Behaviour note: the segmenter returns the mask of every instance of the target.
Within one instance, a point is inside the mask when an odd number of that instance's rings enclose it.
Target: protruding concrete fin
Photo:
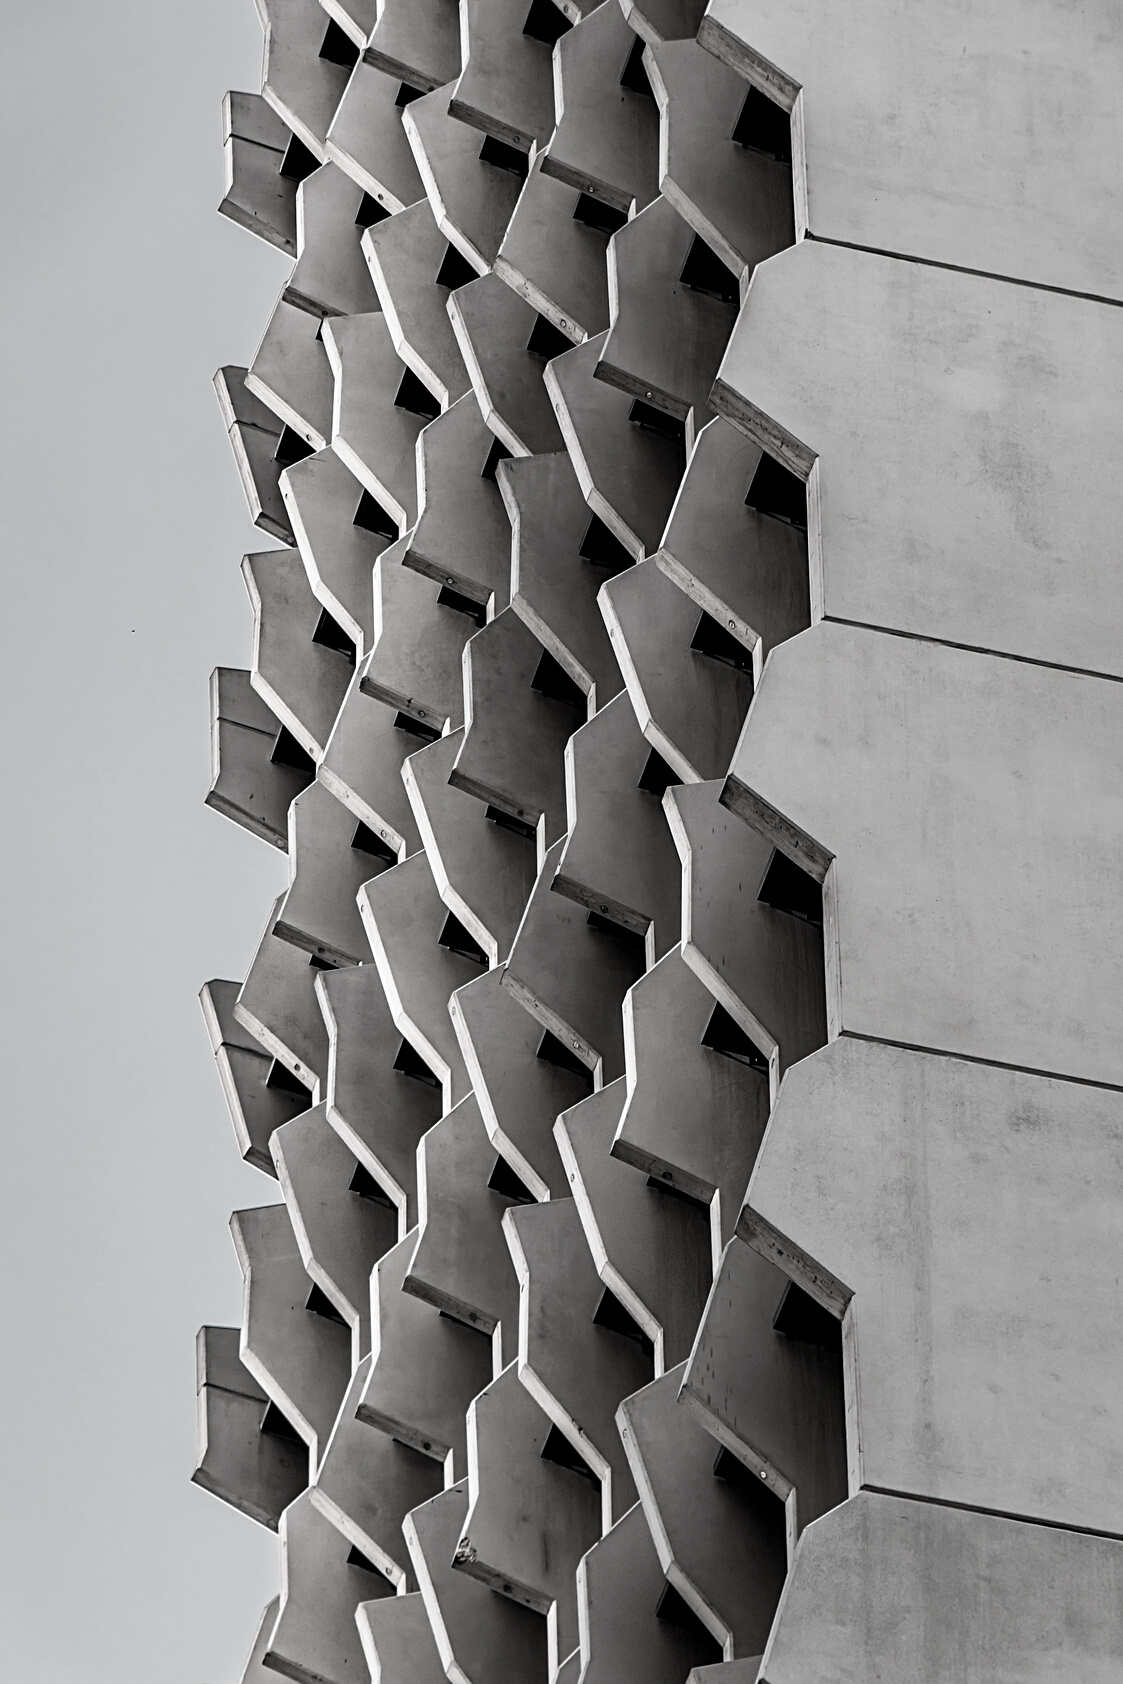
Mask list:
[[[218,208],[219,212],[290,256],[296,256],[296,181],[279,173],[292,133],[259,93],[227,92],[223,104],[223,128],[225,175],[224,196]]]
[[[438,736],[447,726],[455,730],[463,721],[462,657],[464,646],[476,628],[474,617],[440,601],[440,587],[385,552],[377,562],[374,576],[376,641],[360,672],[360,686],[364,693],[418,722],[428,736]]]
[[[280,1610],[263,1663],[269,1669],[301,1684],[351,1684],[366,1669],[355,1616],[359,1604],[381,1596],[394,1596],[394,1585],[367,1561],[360,1564],[354,1558],[361,1555],[315,1505],[309,1491],[286,1509],[280,1526],[282,1588]]]
[[[297,195],[298,259],[283,293],[284,300],[318,318],[355,315],[378,310],[380,304],[361,248],[364,189],[334,163],[328,163],[301,181]]]
[[[252,688],[250,672],[222,667],[214,669],[210,682],[212,782],[205,803],[284,852],[288,846],[288,805],[310,780],[312,774],[275,761],[273,757],[280,722]]]
[[[496,273],[565,338],[575,343],[606,328],[610,317],[606,267],[607,228],[603,224],[605,207],[593,206],[579,190],[547,172],[548,154],[536,156],[504,236],[495,264]],[[607,211],[608,224],[615,224],[616,213]]]
[[[317,972],[306,954],[273,933],[283,895],[274,903],[259,946],[233,1008],[236,1021],[309,1092],[311,1103],[318,1103],[320,1086],[327,1074],[328,1044],[314,990]]]
[[[288,467],[281,476],[280,487],[313,594],[356,645],[356,660],[360,660],[373,644],[372,578],[374,563],[396,534],[396,524],[386,512],[373,506],[369,495],[332,450],[325,448]]]
[[[484,422],[474,395],[467,393],[421,431],[417,444],[418,520],[403,559],[410,566],[475,606],[480,623],[506,608],[510,593],[511,531],[495,476],[496,438]]]
[[[319,761],[351,678],[354,661],[342,637],[330,636],[326,642],[321,627],[324,609],[312,593],[299,552],[294,548],[256,553],[243,558],[242,573],[255,615],[252,685],[307,756]]]
[[[447,84],[408,105],[403,116],[403,126],[438,226],[453,248],[477,275],[486,273],[493,265],[521,188],[522,176],[482,158],[479,133],[448,115],[453,84]]]
[[[332,447],[371,496],[397,520],[401,534],[414,524],[417,510],[414,458],[416,439],[428,416],[397,402],[408,372],[396,353],[387,321],[381,311],[325,321],[322,338],[335,378]]]
[[[641,79],[625,76],[637,42],[619,5],[593,9],[580,25],[561,38],[555,50],[556,126],[543,160],[543,170],[593,199],[624,221],[635,207],[641,209],[658,196],[659,126],[657,109]]]
[[[198,1460],[192,1481],[275,1532],[282,1512],[304,1489],[308,1480],[308,1452],[301,1440],[261,1431],[269,1400],[239,1360],[239,1329],[203,1327],[197,1337],[198,1396]]]
[[[262,94],[316,160],[322,162],[325,156],[325,137],[348,82],[351,66],[320,55],[329,21],[317,0],[254,0],[265,31],[265,55]]]
[[[334,381],[320,337],[320,317],[291,301],[285,293],[278,301],[247,373],[246,385],[278,418],[286,430],[276,449],[289,466],[313,452],[325,450],[330,442]],[[279,485],[284,498],[283,473]]]
[[[369,35],[363,58],[414,89],[429,92],[459,77],[461,67],[461,43],[457,10],[443,0],[381,0],[376,23]]]
[[[448,290],[437,282],[447,247],[427,199],[421,197],[415,204],[365,229],[361,244],[397,354],[432,396],[440,410],[445,410],[471,388],[446,309]]]
[[[241,985],[235,981],[213,980],[203,986],[200,999],[219,1074],[242,1158],[271,1176],[276,1176],[268,1144],[273,1131],[309,1106],[313,1095],[282,1068],[276,1071],[274,1059],[233,1015]]]
[[[369,962],[370,953],[356,903],[359,887],[392,864],[392,856],[381,841],[360,829],[353,814],[318,780],[294,799],[289,810],[290,887],[284,897],[274,925],[275,934],[299,947],[323,965],[346,966]]]
[[[294,541],[277,481],[284,465],[276,460],[276,453],[282,437],[282,424],[262,400],[246,388],[247,369],[230,365],[216,372],[214,383],[252,521],[260,529],[286,545]]]
[[[417,723],[408,715],[365,693],[362,687],[363,665],[359,665],[341,706],[317,771],[317,778],[371,835],[370,842],[384,848],[389,859],[400,862],[420,848],[421,842],[401,779],[401,766],[424,738],[417,735]]]
[[[359,1634],[371,1678],[395,1684],[445,1684],[446,1677],[421,1594],[416,1592],[360,1604],[356,1612]]]
[[[561,449],[562,439],[542,377],[545,362],[534,337],[539,320],[537,310],[494,273],[473,281],[449,294],[449,313],[483,418],[492,432],[513,455],[522,456]],[[550,335],[557,335],[557,328],[548,323]]]
[[[504,145],[524,153],[548,142],[554,123],[550,43],[525,33],[526,9],[522,0],[464,0],[460,11],[463,67],[450,104],[450,115]],[[557,24],[559,34],[570,25],[559,10]]]
[[[416,202],[424,190],[402,122],[402,110],[398,103],[401,80],[362,60],[356,65],[326,136],[326,154],[385,214],[393,214]]]

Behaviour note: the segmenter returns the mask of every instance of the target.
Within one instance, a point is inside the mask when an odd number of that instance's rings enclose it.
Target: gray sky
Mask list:
[[[214,664],[249,665],[252,621],[238,566],[243,550],[271,546],[251,528],[210,382],[219,363],[250,361],[285,272],[285,259],[214,213],[222,191],[221,100],[226,89],[260,87],[261,35],[252,0],[60,0],[31,6],[0,0],[2,171],[0,531],[3,755],[4,1098],[0,1326],[3,1470],[0,1530],[0,1678],[24,1684],[230,1684],[238,1678],[263,1604],[277,1589],[276,1538],[189,1484],[195,1453],[193,1337],[200,1322],[237,1323],[242,1282],[225,1222],[231,1208],[276,1200],[275,1184],[240,1164],[195,996],[209,976],[242,976],[284,871],[283,857],[202,806],[208,780],[208,675]]]

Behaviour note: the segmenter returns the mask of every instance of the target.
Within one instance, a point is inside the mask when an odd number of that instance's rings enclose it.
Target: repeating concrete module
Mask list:
[[[1123,29],[1109,6],[1014,0],[981,13],[947,0],[459,0],[256,0],[265,33],[262,91],[225,97],[223,214],[290,256],[293,267],[249,365],[222,368],[215,384],[253,522],[276,545],[242,561],[253,617],[245,666],[211,676],[212,807],[288,857],[289,878],[242,979],[206,983],[202,1009],[241,1156],[270,1177],[269,1202],[230,1219],[244,1286],[242,1326],[198,1333],[199,1485],[279,1535],[278,1595],[261,1616],[242,1684],[699,1684],[1112,1684],[1123,1675],[1123,1096],[1120,880],[1120,251],[1116,180]]]

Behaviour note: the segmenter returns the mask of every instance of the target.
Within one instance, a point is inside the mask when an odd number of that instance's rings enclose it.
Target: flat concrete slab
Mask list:
[[[260,1431],[269,1400],[239,1360],[239,1329],[202,1327],[197,1338],[198,1403],[197,1430],[198,1461],[191,1481],[275,1532],[282,1512],[305,1488],[308,1478],[308,1451],[302,1443]]]
[[[402,122],[402,110],[397,103],[401,79],[387,74],[360,59],[355,68],[326,135],[325,154],[387,213],[393,214],[416,202],[424,191]]]
[[[274,1060],[234,1017],[234,1008],[241,985],[234,981],[214,980],[205,984],[200,994],[200,1002],[242,1159],[275,1178],[275,1172],[268,1141],[276,1128],[304,1110],[311,1101],[311,1094],[297,1084],[283,1086],[271,1081]]]
[[[397,403],[406,369],[396,354],[386,318],[379,312],[325,321],[322,335],[336,381],[332,447],[375,501],[398,522],[401,534],[416,520],[417,497],[414,459],[416,438],[427,418]]]
[[[286,1512],[281,1521],[281,1606],[264,1661],[265,1667],[300,1684],[347,1684],[363,1675],[364,1660],[355,1618],[359,1604],[381,1596],[394,1596],[394,1586],[379,1573],[350,1561],[351,1546],[305,1493]]]
[[[274,927],[283,896],[273,904],[263,935],[234,1006],[234,1018],[275,1059],[310,1092],[311,1103],[316,1103],[327,1070],[328,1044],[314,989],[317,973],[307,955],[275,934]]]
[[[420,1592],[359,1604],[356,1616],[363,1652],[372,1678],[395,1680],[397,1684],[444,1684],[445,1674]]]
[[[296,254],[296,182],[279,174],[291,132],[260,94],[230,91],[223,100],[224,196],[218,207],[219,212],[294,258]]]
[[[593,7],[578,26],[561,37],[554,49],[556,126],[543,160],[542,170],[626,217],[650,203],[659,193],[659,121],[651,96],[622,82],[636,39],[619,5]]]
[[[450,105],[450,115],[507,145],[525,153],[548,142],[555,123],[550,49],[547,44],[525,33],[526,11],[522,0],[463,0],[460,8],[462,68]]]
[[[577,214],[584,209],[580,191],[546,172],[547,153],[535,158],[503,238],[495,264],[495,272],[549,322],[574,343],[607,327],[610,318],[606,266],[607,233]]]
[[[326,134],[348,82],[349,68],[319,55],[329,21],[316,0],[254,0],[265,34],[262,95],[318,161],[324,161]]]
[[[365,60],[413,88],[429,92],[458,77],[461,69],[461,48],[458,14],[445,0],[386,0],[378,9],[378,18],[371,31],[364,55]]]
[[[440,588],[431,580],[384,553],[376,565],[374,587],[376,633],[374,646],[359,672],[361,691],[423,725],[425,736],[461,726],[463,718],[462,652],[467,641],[476,628],[474,617],[440,601]]]
[[[330,447],[287,467],[280,477],[280,489],[313,594],[356,645],[356,658],[360,661],[373,642],[372,578],[374,563],[390,543],[390,516],[386,516],[386,531],[377,533],[358,523],[355,517],[368,518],[364,504],[364,489]]]
[[[374,835],[399,862],[422,846],[400,778],[401,765],[422,739],[415,734],[410,717],[364,693],[361,683],[363,667],[360,663],[341,706],[317,771],[317,779]]]
[[[377,854],[371,851],[377,844],[360,831],[353,814],[319,782],[315,782],[293,800],[289,810],[290,885],[274,924],[274,933],[313,956],[317,961],[335,966],[369,963],[370,953],[355,898],[362,884],[389,866],[384,850]]]
[[[421,430],[417,443],[418,520],[412,531],[404,563],[483,608],[490,618],[507,606],[510,588],[510,529],[494,471],[495,438],[483,420],[474,396],[469,392]]]
[[[563,442],[542,378],[547,359],[530,348],[538,321],[537,310],[494,273],[471,282],[449,295],[448,308],[453,327],[484,421],[509,453],[519,456],[558,450]]]
[[[408,104],[401,120],[440,232],[479,274],[485,274],[494,263],[521,188],[521,176],[481,158],[481,139],[479,133],[449,115],[449,103],[455,83],[450,83]]]
[[[214,384],[251,518],[255,526],[285,544],[292,544],[293,538],[278,486],[282,464],[277,463],[275,454],[281,438],[282,425],[270,409],[245,386],[247,369],[229,365],[216,372]]]
[[[298,259],[283,292],[283,299],[316,317],[354,315],[377,310],[380,304],[361,247],[364,189],[334,163],[327,163],[300,182],[297,194]]]
[[[288,850],[288,805],[309,782],[309,773],[275,762],[272,757],[279,729],[278,720],[252,688],[250,672],[220,667],[211,672],[210,691],[212,784],[205,798],[206,804],[280,850]]]
[[[271,317],[246,377],[247,388],[263,401],[279,420],[314,451],[324,450],[330,441],[334,381],[320,338],[320,318],[290,302],[282,295]]]
[[[446,308],[448,289],[437,283],[448,241],[438,228],[427,198],[422,197],[414,204],[364,231],[361,245],[396,352],[407,367],[411,369],[444,411],[471,387],[453,332]]]
[[[251,677],[253,688],[310,759],[319,761],[351,678],[353,663],[347,653],[315,637],[324,611],[311,590],[298,550],[289,548],[244,556],[241,570],[254,614],[254,644]]]

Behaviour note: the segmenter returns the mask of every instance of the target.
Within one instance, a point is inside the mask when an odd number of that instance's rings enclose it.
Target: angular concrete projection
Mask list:
[[[316,0],[254,0],[265,34],[262,95],[318,162],[324,162],[326,135],[349,79],[351,64],[338,62],[338,58],[323,56],[330,21]]]
[[[714,1441],[676,1401],[683,1370],[675,1368],[621,1405],[617,1418],[660,1563],[669,1582],[730,1659],[762,1652],[785,1578],[784,1508],[766,1486],[731,1456],[722,1456],[715,1466]]]
[[[753,696],[753,652],[705,609],[661,565],[662,553],[604,583],[597,599],[640,729],[676,779],[692,784],[724,773],[736,746],[740,727]]]
[[[462,1480],[406,1517],[403,1529],[433,1635],[448,1679],[459,1680],[516,1678],[529,1684],[544,1684],[547,1677],[547,1627],[541,1616],[507,1596],[499,1595],[466,1573],[454,1571],[453,1558],[469,1506],[468,1480]]]
[[[566,741],[584,720],[586,708],[582,697],[551,664],[551,659],[518,616],[508,609],[470,638],[465,647],[463,670],[466,731],[449,781],[551,843],[564,833],[565,802],[563,753]]]
[[[315,782],[293,801],[289,813],[290,886],[284,897],[274,927],[274,934],[307,952],[319,963],[336,967],[366,963],[370,956],[355,898],[362,884],[388,867],[385,848],[375,855],[376,841],[357,833],[354,815],[336,799],[322,783]]]
[[[1123,518],[1123,489],[1100,468],[1123,448],[1123,422],[1112,399],[1123,378],[1123,323],[1116,309],[1027,287],[998,286],[984,278],[806,242],[759,269],[714,390],[718,408],[803,478],[809,475],[809,540],[814,616],[858,621],[944,641],[1120,676],[1121,602],[1101,561]],[[917,319],[942,325],[917,341]],[[861,390],[861,425],[855,425],[854,392]],[[1023,360],[1026,343],[1035,346],[1032,364]]]
[[[371,1678],[391,1684],[445,1684],[446,1677],[420,1592],[359,1604],[356,1617],[362,1646]]]
[[[675,41],[650,48],[644,64],[660,114],[660,192],[723,265],[739,279],[772,253],[794,243],[795,231],[789,114],[754,90],[747,93],[745,79],[691,41]]]
[[[664,40],[695,39],[706,8],[706,0],[620,0],[621,8],[631,27],[644,42],[655,46]]]
[[[372,1359],[368,1354],[358,1363],[310,1492],[312,1504],[365,1560],[378,1570],[400,1594],[410,1588],[409,1560],[402,1536],[402,1523],[410,1510],[442,1490],[442,1470],[429,1458],[356,1419],[356,1409],[370,1375]]]
[[[316,979],[316,992],[327,1029],[330,1049],[326,1087],[327,1119],[348,1148],[397,1207],[403,1233],[416,1222],[416,1152],[419,1139],[440,1118],[440,1097],[435,1078],[401,1069],[402,1037],[392,1019],[376,965],[368,965],[321,973]]]
[[[308,1107],[312,1095],[283,1070],[275,1076],[273,1059],[234,1017],[234,1008],[241,985],[234,981],[214,980],[204,985],[199,998],[242,1159],[271,1176],[276,1176],[268,1142],[274,1130]]]
[[[702,429],[693,448],[656,560],[661,570],[717,624],[709,630],[711,650],[723,649],[727,662],[745,659],[736,646],[739,642],[752,652],[754,677],[758,682],[767,650],[811,625],[811,610],[806,518],[795,483],[787,483],[795,502],[785,504],[783,514],[774,513],[775,499],[767,499],[760,490],[773,464],[757,445],[719,416]],[[764,509],[751,505],[750,497],[766,504]],[[718,632],[729,632],[728,642]]]
[[[326,156],[352,179],[384,213],[393,214],[418,201],[424,190],[403,125],[399,103],[400,79],[387,75],[361,60],[356,65],[326,136]]]
[[[377,563],[374,580],[376,634],[374,647],[359,672],[361,691],[421,724],[425,738],[440,734],[447,726],[459,727],[463,716],[462,651],[475,626],[474,618],[440,601],[440,590],[431,580],[402,565],[401,561],[384,553]]]
[[[319,761],[351,678],[354,660],[340,638],[311,591],[298,550],[284,549],[244,556],[241,570],[254,614],[252,685],[306,756]]]
[[[471,387],[453,332],[446,308],[448,289],[437,282],[448,243],[438,228],[428,201],[423,199],[363,232],[362,248],[398,356],[430,392],[444,411]]]
[[[353,1561],[358,1553],[313,1503],[310,1491],[292,1504],[281,1519],[281,1606],[264,1661],[265,1667],[299,1684],[350,1684],[364,1672],[364,1659],[355,1618],[359,1604],[381,1596],[394,1596],[393,1585],[370,1565]]]
[[[297,194],[298,259],[284,290],[283,299],[318,318],[361,314],[379,309],[379,300],[361,247],[364,191],[335,164],[327,164],[301,182]]]
[[[254,1644],[241,1677],[241,1684],[271,1684],[270,1675],[264,1668],[264,1656],[267,1651],[269,1638],[275,1625],[280,1605],[279,1597],[273,1599],[266,1607],[262,1615]]]
[[[230,1226],[244,1281],[243,1315],[240,1349],[241,1360],[290,1428],[308,1445],[312,1473],[326,1445],[351,1376],[350,1334],[340,1320],[307,1307],[313,1285],[304,1269],[297,1240],[284,1204],[233,1213]]]
[[[652,1378],[651,1357],[638,1338],[611,1325],[612,1313],[604,1311],[605,1289],[597,1273],[573,1198],[513,1207],[503,1216],[503,1228],[519,1285],[519,1378],[571,1447],[572,1454],[585,1461],[601,1483],[602,1521],[605,1530],[635,1502],[636,1492],[615,1427],[615,1412],[621,1400]]]
[[[316,970],[303,952],[274,934],[274,926],[284,895],[275,902],[256,954],[235,1002],[233,1016],[274,1059],[309,1092],[309,1103],[318,1103],[320,1087],[327,1073],[328,1043],[315,995]]]
[[[453,1478],[466,1472],[466,1412],[471,1401],[492,1379],[491,1338],[403,1289],[417,1245],[418,1231],[414,1229],[377,1263],[371,1277],[372,1362],[356,1407],[358,1419],[447,1468],[451,1457]]]
[[[683,867],[683,958],[769,1062],[773,1088],[781,1072],[827,1041],[827,1026],[821,917],[811,884],[788,882],[773,860],[776,850],[758,833],[730,825],[719,799],[723,785],[713,782],[668,788],[663,802]],[[795,906],[786,903],[806,892],[807,900]]]
[[[691,440],[710,417],[710,390],[737,315],[737,281],[666,199],[659,198],[615,234],[608,245],[608,275],[612,324],[596,367],[596,377],[689,426]],[[759,257],[769,257],[783,241],[788,229],[761,229]]]
[[[826,953],[831,1034],[847,1031],[1111,1085],[1123,1085],[1123,1053],[1116,1030],[1123,985],[1115,877],[1120,817],[1116,774],[1123,696],[1118,683],[823,622],[773,652],[722,798],[770,828],[774,841],[826,883],[832,930]],[[873,810],[885,815],[876,829],[868,821]],[[797,773],[790,745],[800,742]]]
[[[449,995],[479,973],[480,963],[443,942],[450,916],[441,899],[425,854],[419,853],[363,886],[359,896],[359,908],[395,1025],[440,1083],[446,1110],[459,1102],[471,1088],[447,1010]]]
[[[797,1275],[810,1293],[838,1313],[844,1306],[851,1483],[878,1486],[1092,1530],[1116,1530],[1123,1479],[1119,1458],[1120,1392],[1116,1357],[1120,1312],[1115,1286],[1087,1269],[1088,1255],[1104,1255],[1119,1244],[1119,1143],[1123,1101],[1117,1092],[842,1038],[788,1073],[740,1222],[746,1239],[780,1258],[800,1259]],[[924,1201],[915,1196],[923,1154]]]
[[[842,1334],[837,1322],[790,1283],[772,1263],[735,1237],[726,1248],[683,1380],[680,1400],[715,1438],[786,1503],[790,1554],[803,1527],[847,1497],[847,1476],[842,1369]]]
[[[330,441],[334,380],[320,338],[320,318],[280,297],[246,377],[246,388],[262,400],[296,438],[287,440],[282,452],[290,462],[301,441],[312,451],[324,450]],[[278,483],[284,501],[284,486]]]
[[[590,1071],[598,1087],[624,1072],[620,1011],[625,993],[645,968],[644,946],[635,936],[564,896],[550,892],[565,843],[561,840],[548,850],[503,973],[503,986],[576,1060]]]
[[[625,997],[623,1014],[628,1090],[611,1155],[710,1208],[715,1255],[733,1232],[770,1110],[767,1059],[724,1011],[678,950],[672,951],[635,983]]]
[[[296,182],[280,173],[292,133],[259,94],[230,91],[223,100],[224,196],[217,210],[224,215],[292,257],[296,255]]]
[[[515,1345],[518,1310],[518,1284],[501,1229],[502,1218],[513,1198],[505,1191],[489,1186],[495,1160],[474,1096],[470,1094],[429,1131],[418,1147],[418,1179],[421,1235],[404,1280],[403,1290],[493,1338],[493,1348],[498,1352],[501,1325],[504,1350]]]
[[[421,431],[417,444],[418,520],[411,534],[404,563],[485,609],[490,617],[507,606],[510,587],[510,530],[493,468],[497,441],[484,423],[474,396],[469,392]]]
[[[438,226],[452,247],[477,274],[485,274],[493,265],[520,192],[522,175],[482,157],[479,133],[448,115],[453,85],[446,85],[409,104],[401,120]]]
[[[470,1503],[454,1559],[455,1567],[524,1606],[546,1614],[550,1672],[578,1645],[576,1572],[579,1561],[600,1535],[600,1499],[595,1481],[558,1457],[556,1430],[522,1384],[513,1363],[474,1400],[468,1412]]]
[[[966,1684],[1043,1684],[1059,1677],[1077,1684],[1099,1684],[1117,1675],[1123,1647],[1123,1545],[1120,1541],[864,1491],[807,1529],[759,1672],[763,1684],[802,1684],[810,1677],[825,1676],[916,1681],[955,1676]]]
[[[590,511],[605,525],[610,536],[634,560],[641,560],[647,550],[656,548],[684,469],[683,445],[677,436],[670,436],[658,415],[595,378],[606,335],[601,334],[548,363],[544,380],[577,478]]]
[[[548,323],[549,333],[542,335],[536,310],[494,274],[472,281],[450,294],[448,308],[454,331],[485,423],[510,454],[521,456],[561,449],[562,440],[542,378],[547,357],[553,354],[557,329]],[[541,353],[536,349],[543,339],[550,341]]]
[[[206,804],[282,851],[288,850],[288,809],[293,798],[308,786],[311,774],[272,760],[278,732],[278,719],[252,689],[250,673],[237,669],[216,667],[210,682],[211,735],[211,786],[205,798]]]
[[[593,1263],[602,1282],[652,1344],[656,1377],[689,1356],[711,1283],[711,1249],[707,1213],[696,1204],[659,1189],[632,1167],[609,1156],[627,1092],[623,1077],[558,1117],[554,1132]]]
[[[336,22],[348,41],[361,50],[365,48],[367,40],[376,23],[378,7],[377,0],[321,0],[325,13]],[[343,55],[350,56],[344,44],[336,36],[332,47]]]
[[[261,1429],[270,1401],[243,1366],[238,1356],[239,1330],[234,1328],[202,1327],[197,1337],[198,1463],[192,1477],[193,1482],[275,1532],[282,1512],[307,1487],[308,1457],[304,1443]]]
[[[661,804],[662,790],[650,791],[642,787],[652,752],[639,729],[627,696],[621,693],[570,738],[565,748],[568,832],[551,888],[644,941],[648,966],[679,943],[681,868]]]
[[[395,524],[384,510],[369,510],[369,500],[360,484],[333,451],[326,448],[286,468],[280,478],[280,489],[313,594],[356,646],[356,659],[361,659],[373,642],[372,578],[374,563],[395,534]],[[371,522],[377,523],[380,530],[372,530]]]
[[[358,824],[364,825],[398,863],[419,849],[421,842],[400,777],[402,763],[426,739],[415,734],[415,722],[406,715],[364,693],[362,686],[363,665],[359,665],[342,704],[316,773],[318,779],[351,813]]]
[[[407,370],[396,354],[386,318],[379,312],[324,322],[323,339],[335,378],[332,448],[375,501],[397,522],[401,534],[416,520],[416,492],[414,454],[417,435],[428,417],[399,403],[404,382],[408,383]]]
[[[495,261],[495,272],[565,337],[576,342],[608,326],[609,306],[605,259],[607,232],[585,218],[581,192],[546,173],[547,154],[534,159]]]
[[[377,21],[370,33],[364,54],[365,61],[404,82],[412,89],[430,92],[458,77],[461,69],[461,46],[458,14],[445,0],[379,0]]]
[[[327,1120],[326,1106],[319,1106],[277,1129],[269,1144],[306,1273],[351,1330],[353,1363],[370,1351],[369,1280],[374,1264],[397,1242],[397,1216],[389,1203],[355,1187],[357,1161]]]
[[[504,145],[524,153],[546,144],[555,125],[551,61],[552,40],[526,32],[527,10],[524,0],[462,0],[460,14],[463,67],[449,106],[449,114]],[[549,30],[554,39],[569,27],[574,18],[552,4],[541,9],[550,19]]]
[[[543,171],[591,198],[616,218],[601,213],[602,226],[620,225],[633,211],[649,204],[658,195],[659,117],[641,75],[638,87],[624,78],[637,42],[618,4],[591,8],[579,26],[560,38],[555,50],[554,82],[557,124],[542,161]]]
[[[687,1669],[714,1656],[719,1648],[698,1621],[683,1621],[665,1579],[641,1506],[638,1502],[586,1556],[578,1566],[578,1592],[581,1604],[581,1684],[683,1684]]]
[[[631,556],[591,517],[568,454],[562,452],[531,458],[515,458],[499,465],[497,479],[511,525],[511,606],[577,687],[588,696],[591,713],[621,691],[622,680],[596,600],[602,582],[631,564]]]
[[[215,375],[214,384],[253,525],[288,545],[294,541],[277,483],[283,464],[278,462],[276,454],[282,439],[282,425],[270,409],[244,385],[248,370],[230,365],[222,368]]]
[[[1123,37],[1097,13],[1075,17],[1064,3],[1014,0],[1000,11],[963,14],[943,0],[921,28],[911,7],[871,0],[845,20],[822,0],[779,5],[773,0],[713,0],[698,33],[701,43],[798,116],[793,128],[800,235],[899,253],[926,261],[1117,300],[1123,295],[1122,251],[1112,216],[1116,180],[1109,160],[1120,151],[1120,117],[1114,94],[1123,61]],[[1025,52],[1010,52],[1014,39],[1028,43]]]
[[[536,877],[536,852],[533,840],[488,816],[487,808],[448,781],[463,740],[463,727],[418,750],[403,764],[402,775],[441,899],[492,967],[506,958]]]
[[[502,966],[478,977],[451,996],[449,1009],[490,1142],[536,1199],[565,1194],[566,1184],[552,1134],[554,1119],[590,1090],[591,1074],[573,1058],[565,1062],[565,1049],[554,1045],[538,1020],[525,1010],[502,984]]]

